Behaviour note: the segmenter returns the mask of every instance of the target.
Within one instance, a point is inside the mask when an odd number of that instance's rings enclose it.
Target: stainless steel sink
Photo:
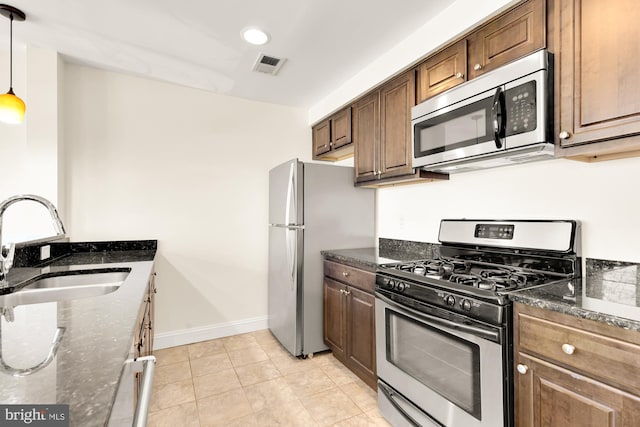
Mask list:
[[[60,301],[99,296],[108,294],[117,290],[128,276],[130,269],[123,269],[115,271],[82,270],[57,274],[48,273],[17,289],[12,293],[0,296],[0,307],[11,307],[21,305]]]

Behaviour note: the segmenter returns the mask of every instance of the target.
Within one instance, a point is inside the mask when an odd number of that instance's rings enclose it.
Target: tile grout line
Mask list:
[[[282,354],[276,351],[278,343],[275,339],[259,341],[253,336],[245,347],[229,350],[228,343],[222,342],[221,351],[210,353],[205,352],[198,357],[192,358],[192,354],[189,350],[190,346],[198,343],[176,347],[183,347],[186,355],[189,370],[190,384],[193,391],[193,395],[199,426],[204,425],[201,416],[199,399],[196,394],[195,379],[192,366],[193,361],[214,355],[223,353],[229,361],[234,374],[237,379],[244,398],[249,404],[252,414],[239,415],[228,421],[233,422],[250,415],[256,416],[260,411],[255,410],[248,397],[247,392],[250,387],[254,387],[267,382],[279,379],[283,381],[290,390],[294,391],[286,377],[292,374],[303,374],[311,369],[316,370],[329,379],[331,387],[324,390],[310,392],[307,396],[307,405],[313,397],[331,390],[336,390],[346,394],[349,400],[359,412],[330,425],[335,425],[360,416],[366,416],[369,421],[376,421],[363,409],[367,404],[363,404],[362,408],[342,387],[352,384],[359,388],[365,383],[359,384],[357,377],[351,378],[341,371],[342,367],[337,364],[330,353],[320,356],[325,360],[305,360],[306,364],[304,367],[289,367],[286,360],[280,361],[285,365],[279,366],[275,360],[280,357],[284,359],[292,357],[283,349]],[[238,370],[242,368],[260,364],[268,361],[278,375],[268,378],[268,374],[257,382],[246,385],[242,384]],[[236,367],[229,352],[246,350],[251,348],[258,348],[266,355],[266,359],[254,361]],[[298,402],[312,420],[319,426],[320,422],[315,418],[309,408],[303,401],[300,395],[294,392],[293,398]],[[223,394],[230,390],[204,397],[200,400]],[[158,409],[159,411],[181,405],[177,404],[166,408]],[[165,365],[184,363],[179,360]],[[261,378],[260,372],[254,378]],[[284,374],[288,370],[293,370],[288,374]],[[243,345],[241,339],[237,344]],[[292,359],[293,364],[298,363]],[[257,347],[252,346],[255,342]]]

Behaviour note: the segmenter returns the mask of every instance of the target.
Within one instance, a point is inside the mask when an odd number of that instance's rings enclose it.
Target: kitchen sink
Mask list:
[[[36,278],[25,285],[16,289],[13,293],[0,295],[0,307],[11,307],[15,306],[93,297],[109,294],[119,289],[131,270],[130,268],[114,270],[90,270],[66,271],[62,273],[48,273]]]

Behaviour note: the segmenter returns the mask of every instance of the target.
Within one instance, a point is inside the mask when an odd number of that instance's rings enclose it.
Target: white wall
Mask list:
[[[257,318],[264,320],[267,313],[268,170],[294,156],[307,161],[311,152],[311,136],[304,110],[244,100],[141,78],[68,64],[65,71],[65,116],[67,192],[67,228],[73,240],[158,239],[156,333],[206,327]]]
[[[13,90],[26,104],[25,120],[17,125],[0,124],[0,157],[2,161],[0,184],[0,201],[17,194],[32,193],[45,197],[55,204],[59,204],[62,181],[58,178],[61,171],[58,164],[58,153],[61,148],[60,133],[58,126],[58,107],[59,83],[63,70],[60,66],[61,62],[56,52],[33,47],[14,46]],[[23,241],[55,234],[47,209],[33,202],[22,202],[9,208],[4,216],[3,233],[3,242]],[[8,51],[0,51],[0,65],[8,67],[9,57]],[[3,80],[0,84],[0,91],[6,92],[9,82]],[[60,213],[64,221],[64,212],[61,208]]]
[[[378,190],[378,232],[381,237],[429,242],[437,242],[439,222],[442,218],[553,219],[576,219],[582,222],[582,256],[586,257],[640,262],[640,195],[636,187],[640,177],[640,157],[589,164],[562,159],[452,175],[450,181],[422,184]]]

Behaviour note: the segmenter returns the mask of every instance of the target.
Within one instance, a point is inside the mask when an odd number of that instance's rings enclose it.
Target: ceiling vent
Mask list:
[[[252,69],[254,71],[272,75],[276,75],[279,70],[287,59],[278,58],[260,53]]]

